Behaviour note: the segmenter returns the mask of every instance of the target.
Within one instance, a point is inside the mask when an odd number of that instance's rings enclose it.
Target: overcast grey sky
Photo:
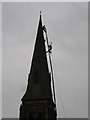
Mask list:
[[[20,101],[22,97],[25,92],[27,85],[27,79],[30,67],[30,63],[32,58],[33,50],[36,36],[38,23],[39,19],[39,11],[42,10],[43,23],[47,26],[48,32],[49,41],[52,41],[53,45],[53,49],[52,60],[54,69],[55,83],[56,94],[58,114],[58,117],[70,117],[74,118],[83,117],[88,117],[88,3],[3,3],[2,20],[3,40],[2,48],[3,46],[3,52],[2,56],[3,60],[3,68],[2,72],[3,86],[3,107],[2,116],[5,117],[15,117],[15,118],[19,116],[19,108],[21,101]],[[61,99],[62,99],[63,105],[62,107]],[[61,97],[59,96],[61,92]],[[64,110],[63,108],[64,105]]]

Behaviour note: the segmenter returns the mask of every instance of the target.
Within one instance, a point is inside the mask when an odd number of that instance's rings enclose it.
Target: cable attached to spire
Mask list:
[[[43,29],[46,34],[46,38],[47,42],[48,50],[47,52],[49,53],[49,59],[51,70],[52,81],[53,89],[54,101],[56,105],[55,91],[54,82],[53,71],[51,58],[50,53],[52,52],[50,52],[52,48],[52,45],[49,45],[48,39],[47,30],[44,24]]]

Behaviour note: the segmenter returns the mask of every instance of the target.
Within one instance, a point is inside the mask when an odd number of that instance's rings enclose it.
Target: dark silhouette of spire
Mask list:
[[[28,85],[27,90],[25,94],[25,95],[22,100],[25,99],[31,100],[42,99],[52,99],[51,87],[50,83],[51,85],[50,80],[50,75],[49,73],[47,60],[46,53],[45,45],[43,33],[42,24],[41,12],[40,11],[40,16],[38,28],[37,34],[36,41],[34,49],[33,57],[31,66],[30,73],[28,79]]]
[[[51,87],[51,77],[49,72],[47,59],[45,46],[45,42],[43,32],[42,24],[42,20],[41,11],[40,13],[39,23],[38,27],[36,39],[34,50],[31,66],[30,71],[28,78],[28,82],[27,89],[22,99],[22,103],[20,107],[20,120],[56,120],[56,106],[55,102],[53,102]]]

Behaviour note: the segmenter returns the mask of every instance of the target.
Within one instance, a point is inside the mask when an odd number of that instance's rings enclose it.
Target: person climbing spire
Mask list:
[[[51,53],[52,47],[52,41],[48,46],[48,52]]]
[[[47,31],[46,28],[45,24],[42,28],[46,34]]]

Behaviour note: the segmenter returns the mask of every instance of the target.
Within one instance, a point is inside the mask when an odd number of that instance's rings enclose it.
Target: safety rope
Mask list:
[[[54,72],[55,80],[57,84],[57,87],[59,96],[61,103],[62,107],[65,117],[66,119],[67,117],[67,116],[63,103],[62,96],[60,91],[59,82],[57,78],[56,79],[55,70]],[[55,60],[52,60],[53,66],[55,69],[54,61]],[[53,59],[53,55],[52,58]]]

